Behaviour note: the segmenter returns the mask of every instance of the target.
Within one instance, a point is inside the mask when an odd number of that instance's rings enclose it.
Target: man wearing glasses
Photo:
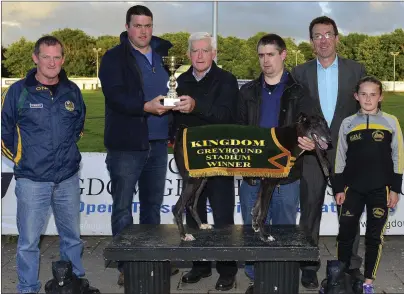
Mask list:
[[[355,113],[359,108],[354,96],[354,89],[359,79],[366,75],[364,66],[356,62],[337,55],[336,48],[339,41],[338,30],[335,21],[325,16],[321,16],[311,21],[309,28],[310,39],[317,58],[294,68],[292,74],[300,84],[309,89],[311,99],[314,106],[319,114],[323,115],[331,129],[332,143],[327,152],[328,158],[332,167],[334,165],[339,128],[343,119]],[[301,191],[300,203],[301,207],[300,225],[311,238],[318,244],[323,202],[327,185],[327,181],[322,172],[314,153],[305,153],[303,161],[303,169],[300,187]],[[301,282],[304,287],[311,289],[318,288],[317,272],[320,267],[320,262],[310,263],[301,263],[302,275]],[[364,278],[359,269],[363,260],[357,255],[359,242],[359,228],[355,242],[351,264],[350,273],[356,280]]]
[[[105,98],[105,124],[104,143],[107,150],[106,165],[111,177],[113,203],[111,219],[112,235],[117,235],[127,226],[133,224],[132,209],[133,194],[137,183],[139,187],[140,214],[139,219],[139,224],[160,224],[160,210],[163,200],[167,166],[168,112],[172,107],[164,107],[160,102],[168,92],[167,83],[169,76],[162,63],[162,56],[166,56],[172,44],[165,40],[152,36],[153,30],[153,13],[146,7],[139,4],[128,9],[126,16],[126,31],[120,34],[120,44],[106,52],[101,61],[99,76]],[[119,263],[118,268],[121,273],[118,280],[118,285],[124,285],[124,280],[122,270],[123,264]]]
[[[14,175],[16,179],[15,193],[17,200],[17,226],[19,234],[16,257],[18,281],[17,288],[18,293],[38,293],[41,287],[39,279],[39,263],[40,259],[39,240],[49,217],[49,210],[51,206],[60,240],[60,259],[71,262],[74,275],[80,278],[85,275],[81,258],[83,243],[80,238],[80,191],[78,174],[81,158],[77,143],[81,136],[84,124],[86,109],[80,90],[73,82],[69,81],[62,67],[64,60],[64,51],[62,43],[53,36],[44,36],[36,42],[32,56],[37,68],[28,71],[27,77],[13,84],[2,101],[1,124],[2,154],[14,162]],[[85,293],[99,293],[98,289],[91,287]],[[83,285],[88,284],[82,279]]]

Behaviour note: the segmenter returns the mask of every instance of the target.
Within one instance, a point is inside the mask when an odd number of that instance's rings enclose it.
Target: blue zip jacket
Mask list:
[[[67,79],[64,69],[59,73],[59,84],[54,97],[49,89],[42,85],[35,79],[36,69],[32,69],[27,75],[26,78],[18,81],[11,86],[4,97],[2,97],[1,126],[2,154],[14,162],[14,174],[16,178],[27,178],[34,181],[59,183],[78,172],[81,160],[81,156],[76,143],[80,138],[84,124],[86,109],[80,90],[77,85]]]
[[[105,119],[104,142],[105,147],[109,150],[122,151],[128,151],[149,150],[149,135],[147,119],[148,115],[144,110],[145,96],[143,77],[137,59],[132,53],[132,47],[129,43],[126,31],[120,34],[120,44],[109,50],[105,53],[100,64],[99,75],[103,93],[105,97]],[[166,56],[172,45],[169,41],[153,36],[151,40],[150,45],[155,52],[161,56]]]

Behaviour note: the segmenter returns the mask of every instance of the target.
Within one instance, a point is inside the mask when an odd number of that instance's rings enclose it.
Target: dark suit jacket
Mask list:
[[[337,101],[333,118],[330,127],[331,129],[332,145],[328,152],[328,157],[333,168],[334,165],[339,129],[343,120],[347,117],[357,112],[359,108],[359,104],[354,97],[354,93],[356,85],[360,78],[366,75],[364,66],[355,61],[338,56],[338,90]],[[309,89],[310,96],[316,112],[321,115],[324,116],[321,109],[318,89],[317,72],[317,59],[314,59],[303,64],[297,66],[292,70],[292,74],[297,81],[304,86]]]

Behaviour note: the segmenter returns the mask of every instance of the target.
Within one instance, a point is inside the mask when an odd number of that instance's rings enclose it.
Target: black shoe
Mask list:
[[[336,294],[342,294],[351,293],[351,291],[346,292],[349,287],[349,282],[347,285],[347,277],[350,278],[345,272],[345,264],[338,260],[327,260],[326,275],[326,283],[324,291],[325,293]]]
[[[100,293],[99,289],[96,288],[92,286],[90,286],[86,289],[88,290],[84,293],[87,294],[96,294]]]
[[[233,288],[234,286],[235,280],[235,276],[221,275],[220,275],[216,284],[215,289],[219,291],[227,291]]]
[[[319,287],[318,279],[317,276],[317,272],[313,270],[302,270],[301,283],[303,286],[304,287],[308,289],[315,289]]]
[[[363,291],[363,284],[365,280],[365,278],[364,276],[358,268],[354,269],[352,269],[348,270],[348,274],[350,275],[352,284],[352,289],[354,293],[362,293]]]
[[[208,277],[212,275],[212,273],[211,271],[207,272],[205,272],[192,268],[188,273],[183,276],[181,280],[182,280],[183,283],[196,283],[202,279]]]
[[[254,284],[250,284],[245,293],[246,294],[253,294],[254,292]]]
[[[323,279],[320,285],[319,294],[325,294],[325,290],[327,286],[327,279]]]
[[[179,273],[179,269],[177,267],[173,267],[172,265],[171,270],[171,276],[173,276]]]
[[[94,287],[90,286],[88,279],[84,278],[79,278],[81,283],[81,293],[86,294],[96,294],[100,293],[99,289],[98,289]]]

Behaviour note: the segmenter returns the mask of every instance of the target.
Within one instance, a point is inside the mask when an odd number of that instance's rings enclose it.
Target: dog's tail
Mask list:
[[[183,136],[184,130],[188,127],[185,125],[180,125],[177,129],[176,131],[174,143],[174,149],[173,149],[175,161],[179,172],[182,178],[184,178],[187,174],[187,172],[185,168],[184,156],[183,149]]]

